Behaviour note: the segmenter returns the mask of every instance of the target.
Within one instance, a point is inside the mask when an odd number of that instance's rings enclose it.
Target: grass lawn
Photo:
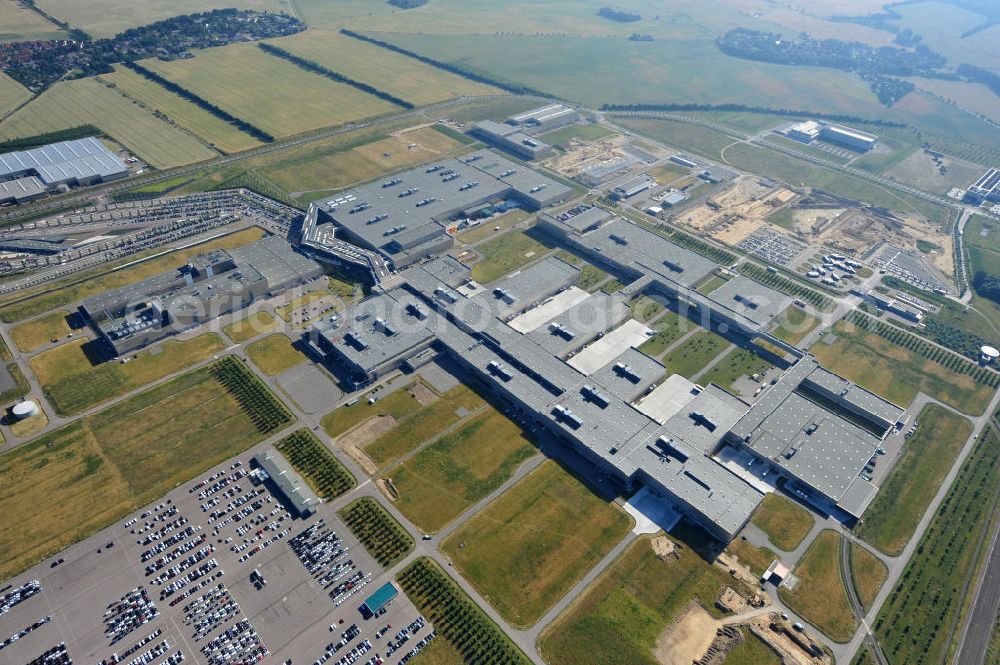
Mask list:
[[[141,257],[131,257],[118,263],[82,273],[71,278],[19,293],[16,301],[0,307],[0,319],[7,323],[16,322],[109,290],[133,283],[181,266],[194,256],[215,249],[229,249],[249,244],[262,238],[265,232],[257,226],[224,235],[204,243],[178,250],[126,267],[120,267]]]
[[[523,266],[534,259],[540,258],[549,249],[538,241],[519,231],[511,231],[490,240],[476,247],[476,251],[484,257],[473,266],[471,276],[476,281],[482,284],[487,284]]]
[[[272,332],[277,328],[277,321],[271,312],[263,310],[259,310],[224,327],[223,331],[234,343],[241,344],[261,334]]]
[[[441,546],[465,578],[515,627],[528,627],[534,623],[625,536],[632,522],[624,512],[601,498],[554,461],[549,460],[512,487],[449,537]]]
[[[336,438],[356,426],[372,417],[382,415],[388,415],[393,417],[398,421],[415,412],[421,408],[421,404],[410,390],[412,383],[404,387],[397,389],[381,398],[374,404],[368,404],[365,398],[350,406],[343,406],[332,411],[324,416],[321,422],[322,427],[331,438]]]
[[[627,663],[631,665],[657,665],[653,650],[660,635],[694,599],[715,617],[721,613],[713,604],[723,585],[738,585],[725,571],[708,563],[692,550],[677,541],[676,556],[656,557],[649,538],[641,538],[628,548],[622,556],[600,576],[594,584],[540,636],[539,649],[546,662],[554,664],[583,663]]]
[[[726,547],[726,553],[739,559],[739,562],[747,566],[754,575],[760,576],[777,557],[775,553],[768,548],[758,548],[747,541],[740,538],[736,538]]]
[[[698,381],[703,384],[715,383],[731,391],[735,391],[733,384],[741,377],[750,377],[756,374],[762,374],[772,367],[771,363],[765,360],[752,351],[747,349],[737,348],[725,356],[703,375]]]
[[[639,296],[632,301],[631,306],[631,317],[640,322],[647,324],[667,309],[663,305],[647,296]]]
[[[465,660],[452,644],[447,639],[436,639],[421,650],[419,654],[410,661],[411,665],[464,665]]]
[[[586,125],[574,124],[540,135],[540,138],[551,145],[558,145],[566,142],[573,138],[577,138],[589,141],[598,140],[612,135],[615,133],[600,124],[590,124]]]
[[[532,217],[531,213],[521,210],[515,209],[502,214],[494,218],[484,221],[477,226],[461,232],[456,236],[456,240],[464,245],[473,244],[482,241],[497,232],[496,227],[500,226],[501,230],[509,228]]]
[[[840,537],[835,531],[825,530],[817,536],[795,568],[794,573],[800,578],[793,591],[779,588],[779,594],[783,602],[834,641],[845,642],[850,639],[857,624],[850,606],[840,568],[839,557]]]
[[[966,584],[979,559],[980,538],[994,517],[993,502],[1000,484],[1000,437],[988,427],[978,440],[921,539],[915,556],[911,558],[884,605],[873,627],[890,662],[923,665],[948,661],[958,635],[950,630],[959,619],[959,614],[968,598]]]
[[[993,393],[989,387],[975,382],[970,376],[957,373],[872,333],[856,328],[849,332],[843,321],[832,328],[837,338],[832,344],[816,343],[810,350],[825,367],[901,406],[908,406],[919,392],[923,392],[965,413],[981,414]]]
[[[398,509],[426,533],[435,533],[474,503],[485,497],[510,477],[521,463],[536,453],[534,446],[527,440],[519,427],[501,413],[491,409],[472,418],[428,446],[393,470],[389,478],[399,496],[394,499]]]
[[[814,519],[810,513],[790,500],[775,493],[768,493],[752,517],[752,523],[766,533],[773,544],[784,551],[794,551],[813,527]]]
[[[939,489],[955,458],[972,431],[972,425],[969,420],[935,404],[927,404],[917,418],[919,425],[916,433],[906,440],[899,458],[855,531],[857,535],[887,554],[894,555],[901,553],[931,501]]]
[[[648,174],[656,180],[661,185],[666,184],[689,172],[690,168],[682,166],[678,164],[670,162],[656,167],[648,171]]]
[[[743,629],[744,642],[729,652],[724,661],[724,665],[781,665],[783,661],[781,657],[759,638],[752,634],[749,630]]]
[[[463,417],[484,406],[485,402],[473,391],[463,384],[450,389],[432,402],[405,418],[399,420],[395,426],[363,447],[366,454],[380,467],[385,467],[411,451],[457,422]]]
[[[884,562],[863,547],[855,543],[850,543],[850,564],[853,584],[863,607],[866,612],[871,606],[878,592],[888,577],[888,569]]]
[[[5,480],[0,490],[0,511],[6,515],[33,515],[31,520],[21,520],[18,529],[0,529],[0,578],[5,579],[119,519],[207,469],[243,451],[263,438],[237,401],[212,376],[209,368],[201,368],[130,398],[110,408],[77,421],[0,455],[0,474]]]
[[[192,135],[156,117],[151,110],[141,108],[130,98],[93,77],[58,82],[0,122],[0,140],[28,137],[87,124],[95,125],[156,168],[162,169],[184,165],[213,158],[219,154]]]
[[[112,360],[93,366],[87,355],[87,340],[77,340],[41,353],[31,359],[29,363],[47,398],[58,415],[72,415],[191,366],[223,350],[226,344],[215,333],[207,333],[186,341],[169,340],[151,349],[136,353],[127,364]]]
[[[54,339],[62,339],[72,331],[66,320],[69,315],[67,310],[57,311],[18,325],[10,329],[11,338],[19,349],[24,352],[30,352],[49,343]]]
[[[812,331],[820,323],[819,318],[807,312],[802,308],[792,305],[778,318],[776,326],[770,331],[773,336],[795,346]]]
[[[662,360],[671,374],[679,374],[689,379],[704,368],[723,351],[730,346],[730,342],[718,335],[708,330],[702,330],[689,337],[680,345],[667,354]]]
[[[293,347],[291,339],[283,334],[276,334],[264,338],[250,344],[246,349],[247,354],[263,373],[269,376],[275,376],[305,361],[306,357],[299,351]]]
[[[40,410],[38,414],[25,419],[14,422],[10,426],[10,430],[13,435],[22,438],[30,437],[44,429],[48,425],[49,421],[43,410]]]
[[[143,60],[141,64],[234,115],[277,137],[284,137],[319,128],[398,111],[399,107],[347,85],[304,70],[281,58],[266,53],[252,43],[236,43],[225,46],[194,51],[195,58],[166,62],[155,59]],[[292,99],[297,100],[293,105],[287,102]]]
[[[710,278],[697,288],[698,292],[704,295],[706,295],[725,284],[729,279],[720,275],[712,275]]]
[[[14,400],[15,398],[23,396],[29,393],[31,389],[30,385],[19,364],[11,362],[7,364],[7,369],[14,381],[16,385],[12,388],[0,394],[0,401],[7,402]]]
[[[639,350],[648,355],[655,357],[662,353],[695,325],[685,318],[672,311],[667,311],[664,315],[648,326],[654,331],[654,335],[639,346]]]

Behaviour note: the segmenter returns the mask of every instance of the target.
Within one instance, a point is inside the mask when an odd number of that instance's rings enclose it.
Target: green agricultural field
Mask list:
[[[0,42],[64,39],[67,35],[61,28],[46,19],[37,12],[15,0],[4,0],[0,5]]]
[[[814,519],[809,512],[783,496],[773,493],[768,493],[752,517],[752,523],[766,533],[773,544],[784,551],[794,551],[814,526]]]
[[[7,323],[16,322],[109,290],[133,283],[179,267],[196,255],[215,249],[228,249],[246,245],[262,238],[265,232],[256,226],[231,233],[212,240],[136,263],[140,259],[153,253],[143,254],[79,274],[69,278],[17,293],[7,299],[7,303],[0,307],[0,319]],[[163,250],[154,250],[158,255]]]
[[[6,481],[0,491],[0,509],[5,515],[32,514],[34,518],[22,521],[17,529],[0,529],[0,548],[6,553],[0,562],[0,577],[7,578],[103,528],[191,478],[264,439],[239,403],[213,377],[210,368],[202,368],[139,394],[101,412],[86,417],[0,455],[0,472]],[[38,505],[46,505],[45,511],[37,511]]]
[[[778,556],[768,548],[758,548],[742,538],[737,538],[730,543],[726,549],[726,553],[737,558],[740,563],[748,567],[753,575],[760,576]]]
[[[888,569],[885,563],[880,559],[860,545],[852,542],[850,546],[850,565],[853,585],[866,612],[870,608],[878,593],[888,576]]]
[[[162,169],[184,165],[213,158],[217,153],[189,134],[155,117],[152,112],[141,107],[128,97],[93,78],[59,82],[0,122],[0,139],[5,140],[27,137],[86,124],[95,125],[154,167]]]
[[[64,310],[60,310],[10,328],[10,335],[16,346],[23,352],[30,352],[49,343],[54,339],[61,339],[72,332],[67,320],[69,312]]]
[[[744,638],[743,642],[727,654],[723,665],[781,665],[783,661],[781,657],[759,638],[745,629],[740,631]]]
[[[343,35],[333,29],[315,29],[272,41],[272,43],[298,56],[324,66],[350,78],[364,82],[418,106],[430,104],[461,96],[488,95],[501,93],[496,88],[471,81],[420,62],[414,59]]]
[[[800,579],[793,590],[779,588],[779,596],[790,608],[834,641],[845,642],[851,638],[857,623],[853,615],[841,572],[839,547],[841,538],[834,530],[825,530],[817,536],[795,568],[794,573]]]
[[[223,332],[235,343],[240,344],[250,340],[259,335],[272,332],[278,327],[277,319],[268,311],[260,310],[237,320],[223,328]]]
[[[714,616],[721,614],[714,602],[722,586],[737,584],[724,570],[708,563],[690,548],[667,536],[677,547],[672,555],[657,557],[648,538],[639,539],[569,608],[539,638],[539,650],[547,663],[627,663],[631,665],[658,665],[653,653],[659,635],[679,617],[693,599]]]
[[[1000,482],[1000,438],[992,428],[987,428],[978,440],[921,539],[917,550],[920,554],[910,560],[882,609],[873,627],[890,662],[924,665],[946,661],[958,635],[952,629],[966,601],[967,583],[977,564],[981,538],[994,516],[994,502]]]
[[[857,328],[849,331],[843,321],[832,328],[837,338],[832,344],[816,343],[809,349],[825,367],[901,406],[908,406],[920,391],[966,413],[981,414],[993,393],[989,387],[975,382],[969,375],[957,373],[874,334]]]
[[[174,122],[195,134],[205,142],[225,153],[230,153],[248,149],[260,145],[260,141],[156,83],[123,66],[116,66],[114,73],[101,75],[102,79],[113,84],[122,92],[143,104],[149,110],[161,113]]]
[[[184,88],[217,105],[233,115],[254,125],[276,137],[283,137],[364,118],[395,112],[398,107],[352,87],[304,70],[285,60],[264,52],[253,43],[241,43],[228,46],[197,51],[194,58],[169,62],[146,60],[140,63]]]
[[[306,361],[305,355],[294,347],[290,338],[283,334],[275,334],[259,340],[247,346],[246,351],[250,358],[265,375],[272,376],[277,375]]]
[[[667,348],[696,325],[672,311],[667,311],[664,315],[648,326],[655,332],[652,336],[640,346],[639,350],[646,354],[654,357],[663,353]]]
[[[476,251],[484,257],[474,265],[472,271],[471,278],[482,284],[487,284],[523,266],[533,260],[540,258],[549,249],[533,238],[519,231],[509,231],[476,247]]]
[[[92,0],[82,3],[71,0],[36,0],[39,7],[52,15],[77,27],[96,37],[109,37],[129,28],[136,27],[175,16],[221,8],[237,7],[295,13],[291,6],[282,0],[142,0],[124,5],[114,0]]]
[[[915,420],[919,425],[917,432],[907,440],[887,479],[883,481],[880,491],[855,529],[857,535],[889,555],[899,555],[911,537],[928,506],[939,489],[955,458],[972,432],[972,425],[969,420],[935,404],[927,404]]]
[[[136,353],[127,364],[111,360],[94,366],[88,354],[91,343],[84,339],[67,343],[34,356],[29,363],[46,396],[58,415],[72,415],[191,366],[223,350],[226,344],[215,333],[207,333],[186,341],[168,340],[158,347]]]
[[[531,626],[588,571],[602,559],[629,531],[631,520],[624,512],[598,496],[554,461],[549,460],[512,487],[445,540],[442,547],[465,578],[515,627]]]
[[[387,480],[391,486],[390,493],[397,507],[408,519],[427,533],[435,533],[474,503],[485,497],[509,478],[520,464],[537,452],[517,425],[500,413],[491,409],[466,421],[393,469]]]
[[[0,71],[0,117],[2,117],[20,104],[30,99],[33,94],[16,81],[12,79],[4,73]]]
[[[771,363],[765,360],[752,351],[747,349],[737,348],[723,357],[704,374],[698,379],[701,384],[715,383],[731,391],[735,391],[734,384],[742,377],[751,377],[755,374],[762,375],[772,367]]]
[[[586,125],[574,124],[541,134],[539,138],[552,145],[559,145],[569,141],[571,139],[576,138],[588,141],[593,141],[608,137],[615,133],[604,126],[597,124],[588,124]]]
[[[792,345],[798,345],[820,322],[819,318],[799,307],[792,305],[778,318],[775,327],[770,331],[772,335]]]
[[[730,342],[710,331],[705,330],[694,333],[662,359],[670,374],[679,374],[689,379],[706,367],[714,359],[730,346]]]
[[[308,429],[302,428],[288,435],[275,444],[275,449],[284,456],[295,470],[309,485],[321,500],[328,500],[341,495],[356,485],[356,480],[348,470],[324,444]]]
[[[465,385],[457,385],[407,417],[398,419],[395,425],[364,446],[363,450],[378,467],[386,467],[456,423],[464,417],[484,407],[485,403],[479,396]]]

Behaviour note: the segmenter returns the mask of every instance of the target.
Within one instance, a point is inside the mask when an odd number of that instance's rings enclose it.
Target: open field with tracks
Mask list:
[[[156,168],[166,168],[188,164],[212,158],[218,154],[192,135],[157,118],[149,111],[140,107],[131,99],[93,78],[87,78],[57,83],[0,123],[0,139],[6,140],[37,135],[86,124],[95,125]]]
[[[60,28],[17,0],[3,0],[0,4],[0,42],[60,39],[66,37],[66,33]]]
[[[194,58],[169,62],[145,60],[141,64],[239,118],[277,137],[284,137],[319,128],[398,111],[396,106],[349,86],[303,70],[291,63],[266,53],[250,42],[197,51]]]
[[[839,557],[840,537],[834,530],[826,530],[818,535],[793,571],[800,578],[793,591],[779,589],[780,598],[792,609],[832,639],[839,642],[847,641],[853,633],[856,623],[849,602],[841,571]]]

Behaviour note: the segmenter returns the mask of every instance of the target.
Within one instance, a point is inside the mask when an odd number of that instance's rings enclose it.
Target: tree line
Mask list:
[[[662,112],[741,112],[755,114],[763,114],[792,117],[797,119],[806,118],[813,118],[846,123],[858,123],[890,128],[904,128],[908,126],[903,123],[877,119],[866,118],[845,114],[836,114],[799,110],[752,106],[741,104],[662,103],[652,104],[606,104],[602,105],[601,110],[608,111],[641,112],[647,111]]]
[[[212,103],[192,92],[133,61],[122,63],[140,75],[191,102],[197,106],[255,138],[264,142],[272,142],[275,138],[270,134],[246,121],[236,117]]]
[[[381,40],[375,39],[348,29],[342,28],[339,33],[369,43],[417,60],[423,63],[462,77],[472,81],[496,87],[515,95],[529,95],[547,97],[549,95],[527,86],[505,82],[447,63],[424,56]]]
[[[22,138],[17,138],[0,143],[0,152],[7,152],[21,150],[26,150],[54,143],[79,139],[103,134],[102,130],[91,124],[86,124],[78,126]]]
[[[284,59],[307,71],[318,74],[335,81],[348,85],[408,110],[413,109],[414,105],[409,102],[366,83],[348,77],[317,63],[298,56],[286,50],[268,43],[258,43],[258,47],[267,53]]]

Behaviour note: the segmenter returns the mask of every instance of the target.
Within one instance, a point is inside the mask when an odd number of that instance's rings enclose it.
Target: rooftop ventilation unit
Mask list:
[[[620,245],[628,245],[628,240],[623,237],[613,234],[612,233],[609,237],[612,241]]]
[[[435,289],[434,294],[438,297],[450,303],[453,303],[457,301],[457,295],[445,288],[440,286]]]
[[[512,374],[500,363],[494,360],[487,363],[487,368],[491,375],[497,376],[504,381],[508,381],[512,378]]]
[[[408,312],[415,317],[422,320],[427,318],[428,314],[426,310],[418,303],[409,303],[406,307],[407,312]]]
[[[571,331],[558,323],[552,322],[548,327],[551,334],[561,337],[567,341],[571,341],[575,338],[575,334]]]
[[[670,271],[679,273],[684,272],[684,268],[677,263],[669,260],[663,261],[663,265],[669,269]]]
[[[617,362],[613,367],[614,373],[623,378],[635,384],[639,383],[641,381],[642,377],[630,366],[621,362]]]
[[[581,390],[581,392],[586,399],[593,402],[602,408],[607,408],[610,403],[609,399],[595,387],[590,385],[584,385]]]
[[[698,412],[692,412],[689,416],[694,422],[695,426],[703,426],[710,432],[714,432],[718,426],[706,416]]]
[[[671,438],[664,436],[660,436],[656,442],[656,447],[665,455],[682,463],[686,462],[690,456],[689,452],[682,446],[678,444]]]

